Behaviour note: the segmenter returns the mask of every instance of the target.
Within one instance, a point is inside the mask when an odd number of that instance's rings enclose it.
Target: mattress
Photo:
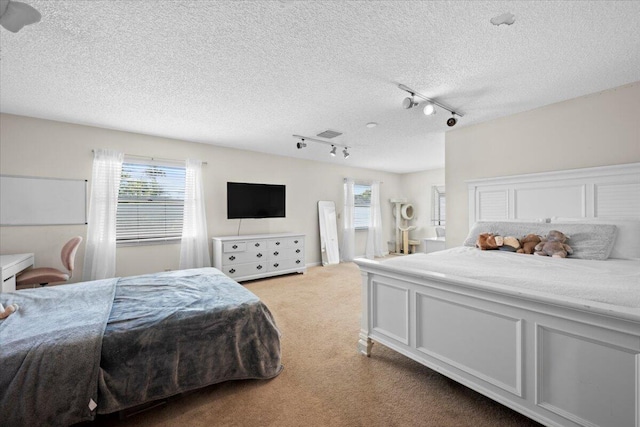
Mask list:
[[[555,258],[500,251],[484,251],[469,247],[458,247],[427,254],[417,254],[392,258],[381,262],[382,265],[400,269],[439,273],[458,278],[467,278],[475,280],[481,287],[483,283],[490,287],[496,284],[506,289],[529,291],[552,296],[559,300],[566,299],[588,301],[629,308],[640,313],[640,262],[636,260],[608,259],[603,261],[566,258]]]

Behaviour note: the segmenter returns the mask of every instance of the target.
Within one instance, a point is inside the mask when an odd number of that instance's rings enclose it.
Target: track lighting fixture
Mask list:
[[[426,115],[433,115],[436,113],[435,106],[432,102],[426,102],[423,112]]]
[[[313,138],[308,137],[299,135],[293,135],[293,137],[302,140],[296,144],[297,148],[300,149],[306,147],[308,141],[329,145],[332,147],[329,153],[334,158],[337,154],[337,147],[343,148],[343,154],[345,159],[349,157],[350,155],[348,151],[348,146],[341,144]]]
[[[417,92],[403,84],[399,84],[398,88],[410,94],[411,96],[404,99],[402,104],[404,109],[408,109],[413,107],[419,105],[414,99],[416,97],[426,101],[423,111],[424,115],[434,115],[436,112],[435,105],[450,112],[451,114],[462,118],[464,114],[455,111],[450,107],[435,100],[427,97]],[[457,123],[457,119],[453,116],[447,120],[447,125],[451,127]]]
[[[409,109],[415,106],[417,106],[420,104],[416,102],[415,102],[413,93],[411,97],[407,97],[404,99],[402,104],[404,109]]]

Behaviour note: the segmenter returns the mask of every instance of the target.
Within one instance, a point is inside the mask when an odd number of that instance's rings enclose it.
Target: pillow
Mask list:
[[[551,219],[549,218],[541,218],[523,219],[519,219],[516,218],[512,219],[503,219],[499,221],[502,222],[525,222],[529,223],[533,222],[538,223],[549,223]]]
[[[575,252],[569,257],[583,259],[604,260],[609,257],[616,238],[616,226],[611,224],[593,224],[578,222],[565,223],[509,222],[492,222],[488,221],[475,223],[465,241],[463,246],[474,246],[479,234],[485,232],[497,234],[504,236],[512,236],[520,238],[531,233],[545,237],[550,230],[559,230],[569,237],[567,242]]]
[[[577,223],[575,222],[590,224],[611,224],[617,226],[617,236],[615,240],[614,245],[610,254],[610,258],[623,259],[640,259],[640,220],[626,219],[579,218],[569,218],[555,217],[551,219],[551,223]]]

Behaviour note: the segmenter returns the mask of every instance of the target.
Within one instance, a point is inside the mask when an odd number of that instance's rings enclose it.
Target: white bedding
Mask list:
[[[434,272],[455,276],[475,279],[480,281],[534,291],[540,293],[562,296],[636,309],[640,312],[640,261],[615,259],[600,260],[566,259],[519,254],[501,251],[484,251],[469,247],[458,247],[443,251],[426,254],[417,254],[383,260],[382,264],[395,267]]]

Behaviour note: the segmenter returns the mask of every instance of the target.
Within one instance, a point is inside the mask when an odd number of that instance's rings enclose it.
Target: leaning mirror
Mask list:
[[[322,263],[324,265],[335,264],[339,264],[339,249],[337,231],[337,226],[335,205],[333,201],[318,201],[319,222]]]

